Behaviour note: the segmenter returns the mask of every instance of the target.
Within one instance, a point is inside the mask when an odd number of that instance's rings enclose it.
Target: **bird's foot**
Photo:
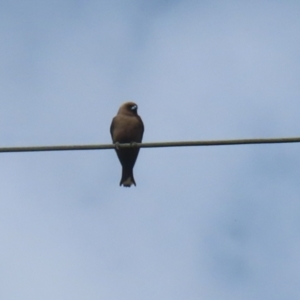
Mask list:
[[[120,143],[119,142],[115,142],[115,149],[118,150],[120,149],[120,145],[119,147]]]
[[[132,142],[130,143],[131,147],[137,147],[137,142]]]

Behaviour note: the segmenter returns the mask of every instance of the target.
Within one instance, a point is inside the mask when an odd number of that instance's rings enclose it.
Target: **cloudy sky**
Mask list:
[[[121,167],[113,150],[36,153],[0,153],[0,298],[7,300],[31,299],[56,300],[104,299],[113,300],[167,299],[208,300],[299,299],[300,245],[300,144],[209,147],[142,149],[134,170],[137,187],[126,189],[119,186]],[[300,83],[300,3],[296,1],[272,1],[114,0],[43,0],[3,0],[0,4],[0,146],[23,146],[110,143],[109,125],[120,105],[127,100],[137,101],[145,126],[144,142],[299,136]]]

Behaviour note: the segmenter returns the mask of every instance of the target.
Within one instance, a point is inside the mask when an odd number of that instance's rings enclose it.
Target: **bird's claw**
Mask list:
[[[131,147],[137,147],[137,143],[136,142],[132,142],[130,143]]]

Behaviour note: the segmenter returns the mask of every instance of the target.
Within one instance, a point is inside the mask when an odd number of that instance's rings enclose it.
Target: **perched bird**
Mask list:
[[[118,147],[117,143],[140,143],[142,140],[144,130],[144,126],[141,118],[137,113],[138,105],[132,102],[127,102],[122,104],[118,111],[117,115],[113,119],[110,127],[110,131],[113,143],[117,144],[116,145],[116,152],[120,162],[122,166],[122,178],[121,176],[120,186],[129,187],[133,184],[136,185],[133,174],[133,168],[135,164],[139,151],[139,147],[134,147],[126,148]]]

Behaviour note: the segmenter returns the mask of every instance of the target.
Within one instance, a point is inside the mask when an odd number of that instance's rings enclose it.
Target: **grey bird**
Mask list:
[[[139,147],[134,147],[126,148],[118,147],[118,143],[139,143],[142,141],[144,130],[144,125],[142,120],[137,112],[138,108],[137,104],[133,102],[127,102],[122,104],[118,111],[117,115],[113,119],[110,127],[110,131],[113,143],[117,144],[116,145],[116,152],[120,162],[122,166],[122,175],[120,183],[120,186],[129,187],[133,184],[136,186],[133,174],[133,168],[135,164],[139,151]]]

